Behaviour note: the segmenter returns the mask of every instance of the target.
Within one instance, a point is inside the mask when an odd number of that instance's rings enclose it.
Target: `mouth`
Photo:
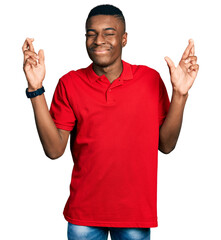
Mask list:
[[[92,53],[100,55],[100,54],[103,55],[101,54],[105,54],[109,52],[110,52],[111,48],[97,47],[92,47],[88,49],[92,52]]]
[[[110,50],[111,49],[92,49],[92,52],[95,54],[102,54],[100,55],[108,53]]]

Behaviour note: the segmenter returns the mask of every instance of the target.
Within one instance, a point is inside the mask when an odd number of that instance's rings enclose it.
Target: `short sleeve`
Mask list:
[[[167,91],[165,85],[160,76],[159,77],[159,104],[158,111],[159,109],[158,113],[159,119],[158,117],[159,121],[159,125],[160,127],[163,123],[166,117],[169,110],[170,103]]]
[[[67,90],[64,84],[60,79],[56,87],[53,97],[50,109],[50,113],[55,124],[57,128],[69,131],[72,131],[75,125],[76,118],[72,107],[68,98]]]

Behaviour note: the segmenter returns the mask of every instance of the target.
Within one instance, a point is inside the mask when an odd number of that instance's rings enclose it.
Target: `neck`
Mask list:
[[[93,64],[93,69],[95,73],[99,76],[105,75],[110,82],[111,83],[121,75],[123,68],[122,60],[120,58],[119,60],[108,66],[102,67],[104,66],[100,66],[94,63]]]

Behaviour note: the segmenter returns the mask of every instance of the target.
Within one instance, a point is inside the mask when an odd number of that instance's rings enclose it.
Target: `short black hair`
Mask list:
[[[88,21],[92,16],[101,15],[111,15],[116,17],[123,22],[124,26],[124,32],[126,29],[126,25],[124,16],[121,10],[118,8],[112,5],[108,4],[102,4],[104,5],[99,5],[95,7],[90,11],[86,21],[86,25]]]

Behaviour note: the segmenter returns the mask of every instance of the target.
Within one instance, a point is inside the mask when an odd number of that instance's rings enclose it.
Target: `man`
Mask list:
[[[125,62],[121,59],[122,49],[127,43],[127,34],[125,30],[125,20],[121,10],[111,5],[100,5],[91,10],[86,21],[86,43],[87,51],[92,63],[89,67],[69,72],[61,77],[56,88],[51,106],[49,111],[44,97],[42,83],[45,76],[44,53],[42,49],[36,54],[32,43],[34,39],[27,38],[23,46],[24,58],[24,71],[28,82],[27,95],[31,100],[34,111],[37,128],[46,155],[53,160],[60,157],[64,152],[69,136],[71,134],[71,148],[74,164],[69,198],[64,209],[64,216],[68,223],[68,239],[107,239],[108,229],[113,239],[150,239],[150,227],[158,227],[157,216],[157,157],[158,149],[166,154],[172,151],[175,147],[181,127],[184,108],[188,96],[188,92],[196,78],[199,67],[194,52],[194,42],[190,39],[177,68],[169,57],[165,58],[169,68],[173,90],[170,104],[166,89],[158,72],[146,66],[134,65]]]

